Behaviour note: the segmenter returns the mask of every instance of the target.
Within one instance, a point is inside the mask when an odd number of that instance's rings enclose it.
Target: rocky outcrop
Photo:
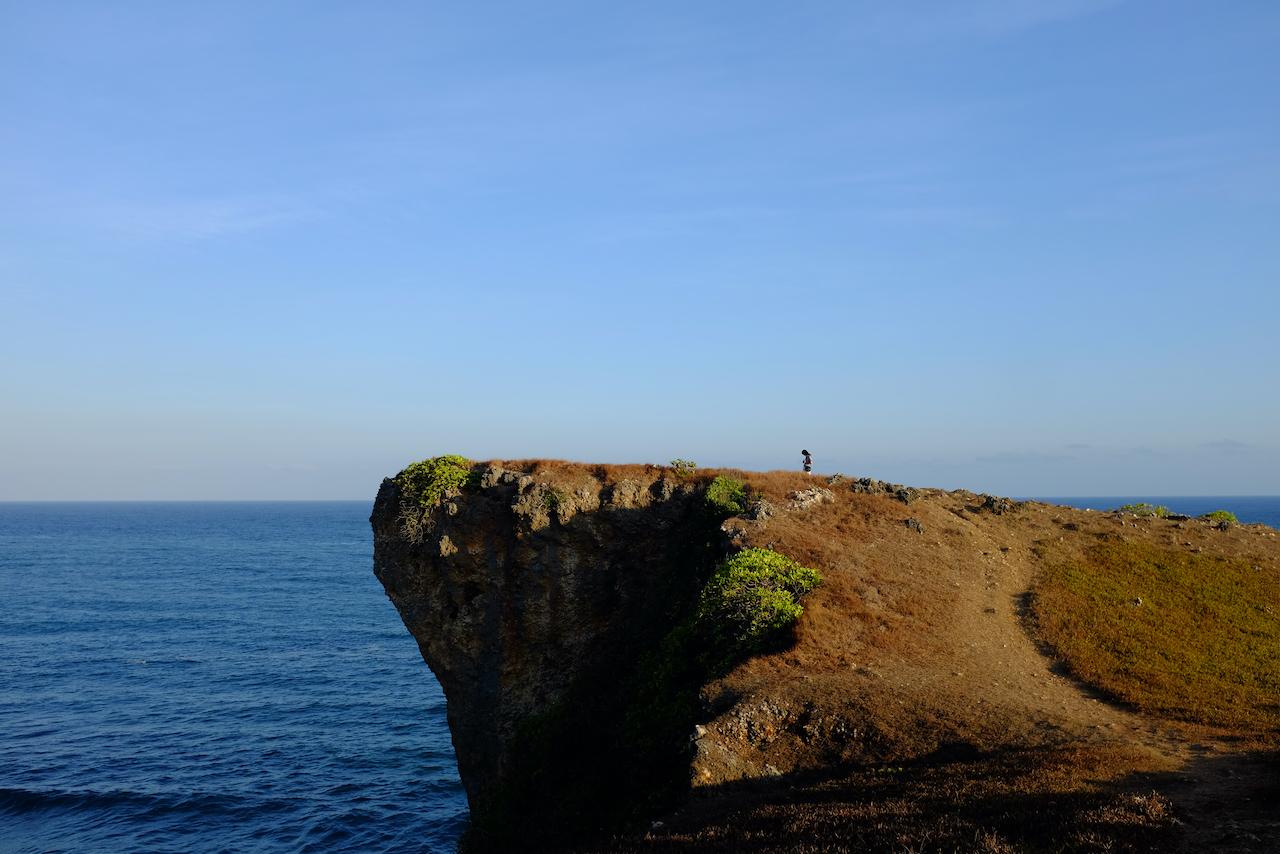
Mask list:
[[[471,806],[474,835],[498,845],[519,827],[526,841],[560,823],[595,813],[603,816],[632,794],[620,782],[616,762],[629,752],[620,739],[645,736],[627,731],[627,706],[634,701],[636,667],[691,604],[721,541],[716,525],[709,525],[702,508],[703,489],[660,468],[607,482],[585,473],[552,483],[532,473],[491,465],[479,472],[478,482],[447,494],[437,507],[420,508],[390,479],[383,481],[372,515],[375,572],[443,688],[461,777]],[[662,772],[644,764],[661,758],[630,755],[626,777],[652,789],[646,778]]]
[[[1018,504],[1007,498],[985,494],[979,496],[981,500],[980,510],[988,512],[997,515],[1001,515],[1017,510]]]
[[[850,487],[852,492],[862,494],[880,494],[891,495],[905,504],[910,504],[919,497],[919,490],[901,485],[864,477],[854,480]]]
[[[834,499],[834,495],[830,490],[822,488],[814,488],[803,490],[796,490],[788,493],[788,510],[804,510],[823,503],[829,503]]]

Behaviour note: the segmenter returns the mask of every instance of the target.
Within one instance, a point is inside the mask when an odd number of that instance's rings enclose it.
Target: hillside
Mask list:
[[[429,496],[403,476],[384,482],[374,513],[375,569],[445,689],[459,762],[476,823],[473,847],[500,847],[516,833],[549,846],[591,850],[838,850],[851,847],[904,850],[1274,850],[1280,846],[1276,760],[1280,733],[1280,537],[1267,527],[1094,512],[846,478],[534,461],[476,464]],[[735,647],[725,666],[704,666],[696,620],[711,572],[726,554],[768,548],[822,574],[794,624],[760,648]],[[737,507],[709,506],[705,495],[717,476],[742,485]]]

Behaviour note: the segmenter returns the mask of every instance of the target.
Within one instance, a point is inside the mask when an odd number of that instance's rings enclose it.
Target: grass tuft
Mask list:
[[[675,458],[670,461],[670,466],[679,477],[687,477],[692,475],[697,469],[697,463],[691,460],[680,458]]]
[[[1131,503],[1119,507],[1113,512],[1128,513],[1138,516],[1163,518],[1172,514],[1168,507],[1161,505],[1155,505],[1148,503]]]

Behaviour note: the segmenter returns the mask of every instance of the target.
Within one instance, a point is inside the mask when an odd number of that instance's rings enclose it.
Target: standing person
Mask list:
[[[805,450],[802,450],[803,460],[803,471],[807,474],[811,474],[812,470],[812,459],[809,451]]]

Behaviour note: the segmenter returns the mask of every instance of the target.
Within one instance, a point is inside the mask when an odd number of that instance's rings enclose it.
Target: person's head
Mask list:
[[[811,453],[807,450],[802,450],[802,455],[807,456],[811,455],[809,454]]]

